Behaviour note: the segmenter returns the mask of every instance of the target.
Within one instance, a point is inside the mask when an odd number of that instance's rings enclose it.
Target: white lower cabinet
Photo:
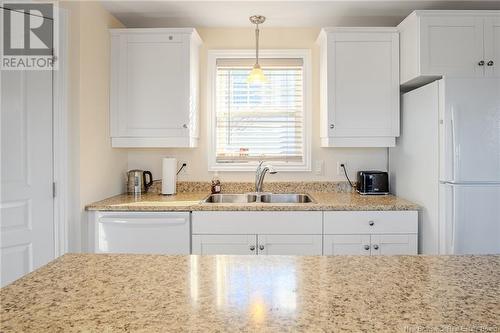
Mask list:
[[[417,254],[417,234],[382,234],[380,235],[371,235],[371,255],[408,255]]]
[[[256,235],[192,235],[192,250],[193,254],[206,255],[238,255],[257,254],[257,245]]]
[[[190,212],[96,212],[90,214],[89,242],[90,252],[99,253],[131,253],[154,254],[190,254]]]
[[[192,235],[192,244],[193,254],[208,255],[213,255],[217,254],[226,255],[289,255],[322,255],[322,235]]]
[[[417,254],[418,211],[226,211],[164,212],[89,212],[89,251],[97,253],[137,253],[160,254],[237,255],[401,255]]]
[[[408,255],[417,254],[417,234],[396,234],[374,235],[359,234],[357,235],[325,235],[323,243],[324,247],[323,254],[326,255]]]
[[[258,254],[275,255],[322,255],[322,235],[258,235]]]
[[[370,235],[365,235],[361,234],[359,235],[325,235],[323,242],[324,246],[323,253],[325,255],[370,255],[369,247],[370,245]]]
[[[418,224],[418,211],[340,211],[338,212],[324,212],[324,219],[323,254],[326,255],[410,255],[417,254]]]
[[[201,255],[218,254],[303,255],[322,255],[322,212],[306,212],[302,211],[286,212],[261,211],[257,212],[240,211],[236,212],[214,211],[210,212],[192,212],[192,253]]]

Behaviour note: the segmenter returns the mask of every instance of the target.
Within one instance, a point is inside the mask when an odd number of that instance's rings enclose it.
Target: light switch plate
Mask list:
[[[316,175],[323,175],[324,173],[324,164],[325,164],[324,160],[317,160],[315,161],[314,170]]]

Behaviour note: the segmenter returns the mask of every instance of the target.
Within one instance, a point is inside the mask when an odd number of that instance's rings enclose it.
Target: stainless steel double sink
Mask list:
[[[247,193],[243,194],[214,194],[210,195],[202,201],[205,203],[273,203],[314,203],[314,201],[308,194],[296,193]]]

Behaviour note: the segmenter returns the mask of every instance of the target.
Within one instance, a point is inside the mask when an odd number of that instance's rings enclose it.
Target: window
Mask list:
[[[209,58],[212,73],[211,88],[212,108],[210,132],[212,146],[210,150],[209,170],[254,170],[258,161],[264,160],[271,163],[279,170],[310,171],[308,116],[308,101],[307,94],[309,90],[307,86],[308,51],[271,51],[261,52],[262,56],[259,62],[269,82],[262,84],[249,84],[246,80],[254,62],[254,53],[250,51],[243,55],[241,51],[226,51],[222,54],[212,51]]]

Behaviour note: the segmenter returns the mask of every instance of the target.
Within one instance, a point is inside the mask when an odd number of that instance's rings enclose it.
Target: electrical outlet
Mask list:
[[[179,173],[178,176],[186,176],[190,174],[190,170],[188,161],[183,160],[179,160],[181,161],[178,161],[178,166],[177,170],[181,169],[184,163],[185,165]]]
[[[344,175],[344,171],[342,167],[343,164],[346,168],[347,167],[347,163],[343,161],[338,161],[337,164],[337,175]]]

